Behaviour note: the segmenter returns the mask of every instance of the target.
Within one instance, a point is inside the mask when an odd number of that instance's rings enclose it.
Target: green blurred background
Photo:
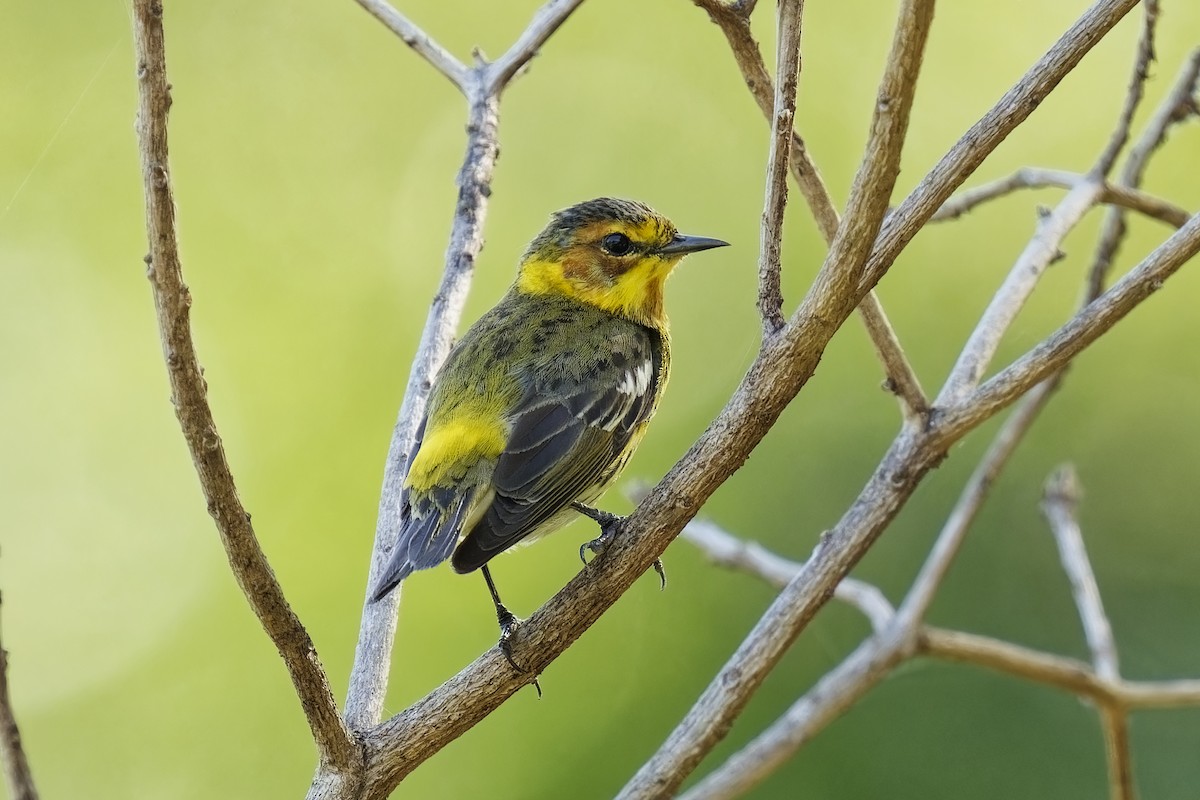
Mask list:
[[[146,249],[133,125],[135,97],[129,11],[122,0],[50,3],[7,0],[0,29],[0,367],[3,621],[17,711],[45,798],[298,798],[312,775],[314,749],[284,670],[232,580],[171,411],[142,257]],[[383,461],[413,351],[441,268],[463,145],[464,105],[451,86],[352,1],[166,3],[169,73],[174,86],[171,138],[185,273],[194,293],[194,330],[226,449],[265,549],[342,697],[356,635]],[[494,302],[512,278],[516,256],[552,210],[604,193],[645,199],[692,233],[723,237],[736,245],[688,262],[668,287],[676,344],[675,373],[655,427],[626,475],[656,481],[717,413],[756,351],[755,268],[767,133],[716,28],[686,0],[590,0],[503,98],[500,159],[468,321]],[[1129,677],[1200,676],[1200,492],[1200,371],[1194,303],[1200,279],[1190,268],[1084,356],[1003,477],[932,610],[932,621],[1082,657],[1079,623],[1037,504],[1044,475],[1061,460],[1076,461],[1087,492],[1081,518]],[[761,582],[713,567],[682,541],[667,551],[668,591],[649,575],[543,676],[544,700],[526,690],[407,779],[397,797],[610,797],[671,729],[773,597]],[[1103,748],[1093,712],[1071,697],[969,668],[918,662],[902,669],[753,794],[757,797],[1096,797],[1106,794]],[[742,470],[715,495],[702,514],[798,559],[854,497],[897,429],[898,417],[860,324],[852,320],[833,341],[815,377]],[[1052,204],[1059,192],[1017,194],[918,237],[880,287],[882,297],[927,389],[936,389],[981,309],[1034,228],[1036,203]],[[1081,12],[1083,2],[1023,0],[1007,4],[945,3],[939,9],[914,110],[897,199]],[[889,1],[808,4],[799,123],[839,205],[856,167],[896,9]],[[973,184],[1027,164],[1085,171],[1107,138],[1124,93],[1139,14],[1132,14],[983,167]],[[494,621],[482,581],[440,569],[416,577],[405,591],[388,712],[402,710],[495,641]],[[899,599],[996,423],[955,448],[856,572]],[[701,772],[747,741],[862,638],[867,625],[847,608],[829,607],[802,637]],[[1136,714],[1134,740],[1139,782],[1148,798],[1195,798],[1200,790],[1200,711]],[[461,57],[476,43],[494,57],[522,30],[536,4],[404,0],[402,9]],[[1099,224],[1093,212],[1006,339],[1000,358],[1014,358],[1073,311]],[[582,524],[496,565],[507,603],[526,616],[580,569],[575,548],[595,532]],[[1200,205],[1200,125],[1177,130],[1149,173],[1147,187],[1193,210]],[[1167,0],[1144,121],[1200,34],[1200,5]],[[785,245],[785,293],[792,308],[825,252],[796,192]],[[1159,224],[1137,220],[1119,263],[1126,269],[1165,235]],[[770,42],[773,10],[763,2],[757,32]],[[614,491],[604,505],[620,512],[630,505]]]

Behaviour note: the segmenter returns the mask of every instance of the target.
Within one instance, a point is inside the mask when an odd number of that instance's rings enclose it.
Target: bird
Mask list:
[[[605,197],[589,200],[556,212],[521,257],[516,280],[499,302],[474,323],[452,349],[433,384],[410,454],[401,493],[399,531],[388,561],[372,589],[372,601],[380,601],[412,573],[449,561],[456,573],[483,572],[500,625],[499,647],[515,670],[524,671],[511,657],[511,637],[520,621],[503,605],[487,564],[497,554],[557,530],[582,513],[600,522],[602,534],[579,549],[601,552],[621,518],[590,507],[626,466],[657,408],[669,376],[671,347],[663,296],[664,284],[673,267],[687,254],[729,245],[720,239],[680,234],[670,220],[640,202]]]

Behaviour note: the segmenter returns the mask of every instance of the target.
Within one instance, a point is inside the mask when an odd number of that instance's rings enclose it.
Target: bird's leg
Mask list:
[[[580,559],[587,566],[586,552],[590,551],[595,555],[602,554],[615,537],[621,525],[626,518],[601,510],[593,508],[578,502],[574,502],[570,505],[580,513],[596,522],[601,528],[600,536],[581,545],[579,551]],[[660,590],[664,588],[666,583],[665,570],[661,559],[655,559],[653,567],[660,579]]]
[[[502,603],[488,567],[484,565],[481,569],[486,582],[494,604],[501,633],[498,643],[499,648],[508,662],[517,672],[524,673],[529,672],[517,664],[511,653],[511,638],[521,621]],[[532,682],[540,698],[542,693],[536,677]]]

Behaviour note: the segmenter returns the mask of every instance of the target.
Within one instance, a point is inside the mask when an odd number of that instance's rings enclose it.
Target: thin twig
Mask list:
[[[891,50],[876,97],[872,122],[863,160],[855,176],[843,218],[825,261],[815,280],[815,285],[839,286],[861,284],[863,270],[884,219],[899,170],[900,160],[926,41],[933,18],[934,4],[933,0],[905,0],[901,5]],[[807,312],[803,306],[798,314]]]
[[[1087,554],[1077,519],[1077,510],[1081,495],[1078,477],[1070,464],[1060,467],[1052,473],[1045,486],[1042,509],[1056,540],[1061,562],[1068,579],[1082,624],[1096,674],[1106,681],[1115,682],[1120,680],[1118,655],[1110,621],[1105,613],[1098,585]],[[1128,731],[1128,722],[1124,709],[1106,703],[1101,705],[1100,712],[1105,741],[1113,800],[1131,800],[1136,796]]]
[[[1093,573],[1076,517],[1081,492],[1076,474],[1071,464],[1058,467],[1046,482],[1041,509],[1055,537],[1061,561],[1069,581],[1097,673],[1106,678],[1115,679],[1119,677],[1118,657],[1111,625],[1104,611],[1099,588]]]
[[[1022,78],[976,123],[962,137],[888,217],[880,232],[860,283],[863,291],[877,284],[901,251],[936,211],[1013,129],[1027,118],[1094,45],[1098,42],[1137,4],[1138,0],[1097,0]]]
[[[1085,175],[1064,171],[1025,167],[1018,170],[1011,175],[962,192],[949,199],[929,221],[940,222],[957,219],[983,203],[1000,198],[1021,189],[1030,189],[1050,187],[1072,189],[1089,179]],[[1148,193],[1127,186],[1103,183],[1099,202],[1137,212],[1178,228],[1191,216],[1185,209]]]
[[[549,38],[584,0],[550,0],[536,11],[530,22],[511,47],[499,58],[486,68],[485,90],[491,94],[499,95],[537,53]]]
[[[822,676],[814,686],[749,743],[690,789],[679,796],[679,800],[729,800],[744,795],[780,768],[793,754],[810,741],[823,729],[847,711],[897,667],[910,657],[898,628],[893,627],[867,638],[834,668]]]
[[[927,626],[920,633],[919,653],[950,661],[978,665],[1037,683],[1062,689],[1102,705],[1110,705],[1129,710],[1144,709],[1166,709],[1200,705],[1200,680],[1183,680],[1148,682],[1106,679],[1097,674],[1090,664],[1074,659],[1045,653],[1022,646],[979,635]]]
[[[215,521],[232,570],[250,606],[283,658],[307,719],[322,763],[337,771],[349,770],[362,759],[361,750],[340,718],[328,681],[310,637],[289,605],[255,536],[249,515],[241,503],[206,396],[207,386],[196,356],[190,328],[191,295],[183,280],[177,243],[167,141],[167,114],[172,101],[167,81],[161,0],[135,0],[133,7],[139,102],[137,126],[150,254],[146,257],[175,412],[190,451],[211,516]]]
[[[1152,117],[1138,141],[1132,148],[1122,169],[1119,184],[1126,189],[1135,189],[1140,186],[1147,166],[1152,155],[1163,143],[1171,126],[1194,115],[1200,115],[1200,107],[1196,98],[1197,84],[1200,79],[1200,47],[1192,52],[1182,68],[1172,88]],[[1111,208],[1106,213],[1096,253],[1089,274],[1087,297],[1096,297],[1102,292],[1115,257],[1126,232],[1126,215],[1121,208]]]
[[[1197,214],[1101,296],[1083,308],[1067,322],[1039,344],[981,385],[965,402],[940,414],[937,429],[948,435],[989,417],[999,408],[1012,402],[1023,393],[1061,368],[1150,295],[1162,287],[1164,282],[1200,251],[1200,214]]]
[[[799,563],[782,557],[753,542],[736,537],[711,522],[703,520],[691,520],[681,533],[681,537],[700,549],[713,563],[726,568],[739,570],[759,577],[777,589],[782,589],[794,577],[801,567]],[[847,577],[836,586],[834,598],[857,609],[867,618],[875,632],[885,630],[895,613],[895,609],[876,586]]]
[[[1089,174],[1097,178],[1104,178],[1109,174],[1119,155],[1128,140],[1133,117],[1144,95],[1145,84],[1149,76],[1150,66],[1155,59],[1155,36],[1159,10],[1157,0],[1142,0],[1143,13],[1143,24],[1137,48],[1131,77],[1124,104],[1116,126],[1105,149]]]
[[[23,746],[19,729],[13,709],[8,682],[8,653],[0,642],[0,757],[11,800],[37,800],[38,795],[30,767]]]
[[[876,294],[873,289],[864,299],[858,309],[887,377],[884,386],[896,395],[906,421],[914,425],[923,424],[929,403]],[[748,89],[768,122],[773,122],[773,97],[775,93],[758,44],[751,33],[747,11],[738,4],[729,5],[717,0],[694,0],[723,32]],[[801,136],[793,129],[791,133],[789,164],[791,173],[807,203],[826,244],[832,244],[841,221],[827,188]]]
[[[1111,800],[1136,800],[1137,794],[1134,775],[1128,716],[1124,710],[1102,705],[1099,710],[1104,738],[1108,769]]]
[[[399,12],[385,0],[354,0],[390,30],[465,94],[469,69],[460,61]]]
[[[921,384],[907,357],[875,291],[871,290],[864,297],[858,308],[859,314],[865,325],[877,355],[884,367],[886,378],[882,386],[896,397],[906,424],[915,427],[923,427],[929,411],[929,403]]]
[[[781,289],[781,250],[782,230],[787,199],[788,162],[796,107],[796,94],[800,63],[800,39],[803,11],[803,0],[780,0],[778,7],[778,62],[773,105],[772,130],[766,175],[766,186],[760,234],[758,309],[761,317],[764,337],[772,336],[783,327],[785,320],[782,310],[783,300]]]
[[[1077,185],[1060,202],[1054,210],[1039,219],[1037,232],[1016,261],[1005,280],[995,294],[960,354],[935,402],[936,407],[949,407],[959,403],[978,386],[1004,335],[1031,294],[1048,266],[1060,257],[1062,241],[1100,197],[1101,188],[1098,182],[1089,179]]]

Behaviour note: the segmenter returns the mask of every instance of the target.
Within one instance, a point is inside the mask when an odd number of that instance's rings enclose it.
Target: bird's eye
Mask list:
[[[633,242],[625,235],[621,233],[610,233],[601,239],[601,247],[608,253],[615,256],[625,256],[633,250]]]

